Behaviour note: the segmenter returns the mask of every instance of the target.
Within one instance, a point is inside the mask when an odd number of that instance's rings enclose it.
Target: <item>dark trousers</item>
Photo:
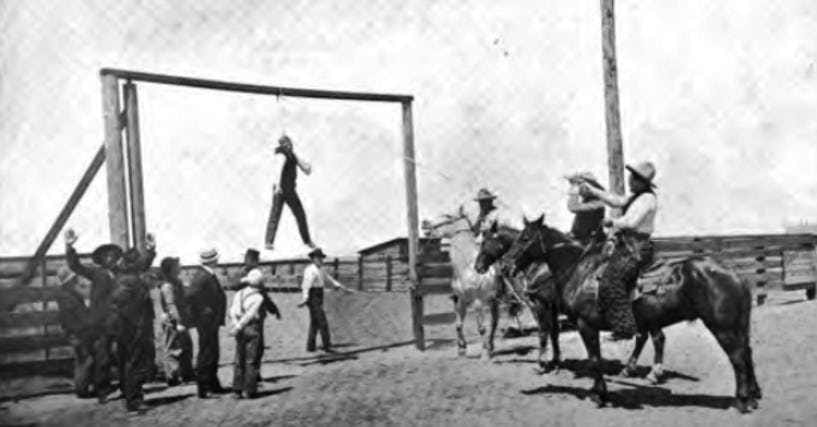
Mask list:
[[[152,323],[141,325],[123,325],[119,341],[124,348],[120,353],[124,358],[124,372],[120,376],[123,386],[123,392],[128,410],[136,408],[144,401],[143,386],[153,375],[155,364],[155,345]]]
[[[168,383],[176,383],[180,381],[187,381],[193,379],[195,375],[192,364],[192,341],[188,331],[179,332],[174,323],[167,322],[162,324],[163,334],[163,341],[162,364],[163,370]]]
[[[653,255],[653,246],[649,238],[624,236],[619,238],[615,248],[602,275],[599,290],[599,307],[615,333],[623,335],[634,335],[637,331],[630,298],[630,294],[637,282],[640,269],[652,263]]]
[[[257,391],[260,367],[263,351],[263,328],[261,322],[252,322],[244,327],[235,337],[236,341],[232,390],[237,393],[243,392],[249,395],[254,395]]]
[[[319,332],[324,349],[329,349],[331,345],[328,323],[325,312],[323,308],[323,289],[319,288],[312,288],[309,292],[309,296],[307,302],[307,306],[309,311],[310,321],[306,345],[307,351],[314,351],[316,347],[316,336]]]
[[[106,396],[111,390],[111,378],[113,337],[106,334],[93,339],[91,344],[93,356],[93,376],[95,392],[98,397]]]
[[[272,204],[267,224],[265,242],[269,244],[274,244],[275,239],[284,204],[288,205],[296,220],[300,235],[304,244],[310,245],[312,242],[309,232],[305,211],[299,197],[295,191],[288,191],[284,192],[274,192]]]
[[[69,341],[74,351],[74,390],[78,397],[87,397],[91,395],[90,390],[91,384],[94,377],[93,340],[87,338],[70,335]]]
[[[210,324],[197,327],[199,339],[199,349],[196,362],[196,378],[199,388],[204,391],[216,391],[221,389],[217,374],[220,354],[219,345],[219,324]]]

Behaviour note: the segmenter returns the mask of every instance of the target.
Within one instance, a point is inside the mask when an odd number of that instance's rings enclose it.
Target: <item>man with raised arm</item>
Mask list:
[[[296,220],[301,238],[304,244],[312,249],[316,247],[311,239],[305,211],[296,190],[296,182],[299,169],[307,175],[311,174],[312,168],[308,162],[294,152],[291,139],[286,135],[282,135],[278,142],[278,146],[275,150],[275,158],[274,173],[278,180],[273,183],[273,199],[266,230],[265,243],[266,249],[273,250],[278,227],[284,204],[289,207]]]
[[[633,166],[626,166],[630,173],[628,182],[631,193],[630,197],[610,193],[593,187],[585,183],[581,187],[582,194],[588,194],[597,197],[610,207],[622,209],[622,216],[615,219],[606,219],[604,225],[611,228],[611,232],[616,238],[616,244],[600,281],[599,292],[599,305],[613,331],[612,340],[631,339],[637,331],[629,294],[635,286],[641,269],[651,264],[653,260],[653,245],[650,238],[654,230],[654,221],[658,206],[653,181],[656,172],[653,163],[643,162]]]
[[[108,395],[111,391],[112,346],[117,333],[116,329],[115,314],[111,307],[111,298],[116,285],[116,278],[117,264],[122,256],[123,250],[115,244],[104,244],[96,248],[91,256],[95,266],[90,266],[82,264],[73,245],[78,241],[78,236],[73,229],[68,229],[65,233],[64,237],[66,245],[66,257],[68,266],[74,273],[87,279],[91,282],[90,294],[89,321],[92,328],[98,332],[95,336],[91,345],[94,363],[93,372],[93,380],[95,393],[100,403],[105,403]]]
[[[316,334],[320,333],[324,352],[331,352],[331,342],[328,324],[323,306],[324,292],[325,287],[331,287],[349,292],[351,291],[323,270],[323,262],[325,255],[319,247],[308,253],[311,263],[304,269],[302,287],[302,300],[298,307],[308,306],[310,321],[306,348],[307,352],[314,352],[316,348]]]

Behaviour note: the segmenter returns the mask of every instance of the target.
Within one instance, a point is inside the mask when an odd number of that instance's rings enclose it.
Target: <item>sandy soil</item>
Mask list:
[[[667,353],[665,365],[670,377],[660,386],[651,386],[644,380],[619,377],[617,373],[630,345],[604,343],[604,354],[608,361],[608,385],[615,395],[612,407],[598,409],[583,396],[592,382],[581,374],[584,351],[576,332],[562,333],[563,352],[568,366],[558,373],[542,376],[532,373],[536,358],[535,341],[532,337],[498,340],[498,355],[493,362],[480,362],[478,338],[471,327],[469,357],[458,358],[450,340],[432,340],[431,349],[422,354],[409,345],[375,349],[360,342],[350,342],[339,355],[317,357],[300,354],[281,354],[269,348],[263,371],[264,380],[262,398],[250,401],[233,401],[229,395],[206,401],[197,400],[192,384],[169,389],[160,384],[149,385],[148,403],[154,406],[145,415],[127,416],[120,399],[103,406],[62,393],[0,403],[0,423],[15,425],[260,425],[703,425],[814,425],[817,409],[811,402],[817,383],[817,331],[812,324],[817,315],[817,303],[804,301],[801,293],[779,294],[753,313],[753,343],[758,376],[765,395],[759,410],[749,415],[741,415],[729,407],[734,388],[733,375],[727,359],[701,323],[680,324],[667,329]],[[386,303],[402,304],[383,297],[375,310],[362,295],[348,296],[345,307],[371,310],[345,316],[361,333],[347,332],[347,339],[369,336],[374,340],[395,326],[371,313],[381,311]],[[303,346],[303,332],[286,334],[278,328],[277,348]],[[225,364],[219,374],[228,385],[232,368]],[[642,358],[644,372],[653,352],[648,348]],[[341,329],[342,318],[336,318],[335,329]],[[394,306],[395,320],[404,318]],[[453,329],[444,338],[453,338]]]

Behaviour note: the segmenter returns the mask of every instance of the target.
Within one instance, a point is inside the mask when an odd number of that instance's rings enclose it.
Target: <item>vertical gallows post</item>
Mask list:
[[[419,279],[417,274],[419,229],[417,188],[415,166],[414,133],[413,129],[412,106],[411,100],[404,100],[402,104],[402,114],[404,169],[406,192],[408,237],[408,256],[409,278],[412,284],[410,293],[412,313],[412,322],[416,346],[420,350],[425,350],[425,340],[422,322],[423,312],[423,303],[422,294],[418,291]]]
[[[130,186],[132,230],[133,243],[140,250],[144,250],[146,233],[144,196],[140,140],[137,87],[129,80],[124,86],[124,94],[126,109],[126,129],[128,156],[128,169]]]
[[[602,44],[606,131],[609,177],[609,187],[612,192],[622,195],[625,193],[623,151],[620,118],[615,37],[615,18],[614,14],[615,0],[601,0]],[[620,212],[616,209],[612,214],[617,217]]]
[[[128,216],[126,200],[127,194],[126,189],[125,172],[120,115],[120,101],[118,80],[116,76],[102,73],[101,77],[103,117],[105,134],[105,141],[108,200],[108,213],[111,242],[126,248],[129,243]]]

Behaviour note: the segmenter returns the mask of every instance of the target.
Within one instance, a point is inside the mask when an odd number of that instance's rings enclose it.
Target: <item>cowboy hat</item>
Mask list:
[[[91,255],[93,262],[99,265],[103,265],[103,258],[109,253],[113,253],[117,261],[123,254],[122,248],[115,244],[103,244],[95,249]]]
[[[219,255],[218,251],[214,248],[207,248],[209,249],[202,250],[199,255],[201,264],[212,264],[217,263],[218,259],[219,259]]]
[[[317,248],[309,252],[308,256],[310,259],[317,258],[325,258],[326,256],[322,250],[320,249],[322,248]]]
[[[654,164],[651,162],[642,162],[635,165],[626,165],[627,170],[628,170],[637,178],[648,184],[648,185],[652,187],[656,187],[656,185],[652,182],[655,177],[656,171]]]
[[[61,267],[57,273],[57,278],[60,285],[65,285],[72,281],[76,279],[77,275],[73,271],[66,267]]]
[[[604,190],[604,187],[600,184],[595,176],[592,172],[587,171],[583,171],[570,175],[565,176],[565,178],[572,182],[574,181],[585,182],[594,187],[600,190]]]
[[[245,260],[248,260],[259,261],[260,253],[257,249],[252,248],[248,248],[246,251],[244,256]]]
[[[487,188],[481,188],[478,192],[476,198],[474,199],[475,201],[488,200],[492,200],[497,198],[497,196],[489,191]]]
[[[245,283],[253,287],[257,287],[263,284],[263,274],[258,268],[254,268],[248,272],[245,276],[240,279],[240,282]]]

